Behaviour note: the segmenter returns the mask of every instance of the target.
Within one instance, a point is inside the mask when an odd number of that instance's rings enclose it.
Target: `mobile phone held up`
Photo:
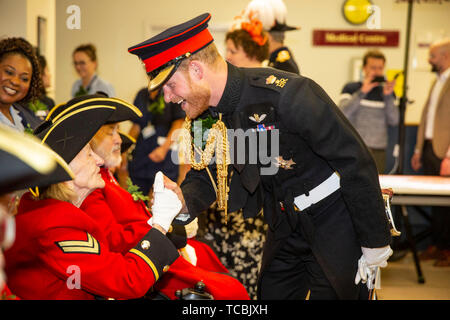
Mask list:
[[[386,82],[386,78],[383,76],[377,76],[371,81],[372,83],[376,82],[381,83]]]

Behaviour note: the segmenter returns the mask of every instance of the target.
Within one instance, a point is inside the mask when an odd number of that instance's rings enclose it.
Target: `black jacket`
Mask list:
[[[317,249],[318,260],[330,278],[336,277],[335,272],[342,272],[330,265],[341,263],[349,266],[348,279],[355,274],[361,246],[372,248],[389,245],[390,235],[375,164],[369,152],[360,137],[342,113],[320,86],[310,79],[270,68],[240,69],[229,64],[227,84],[221,100],[216,108],[210,108],[210,112],[216,116],[221,112],[228,129],[255,130],[263,125],[266,130],[258,133],[258,151],[270,156],[271,145],[269,136],[266,144],[262,138],[263,134],[276,135],[276,128],[279,134],[279,154],[285,160],[293,160],[292,169],[274,168],[274,159],[278,154],[272,154],[270,164],[262,157],[258,157],[258,163],[252,164],[250,148],[256,143],[247,143],[245,150],[247,163],[230,165],[231,176],[229,199],[229,212],[243,208],[245,218],[255,216],[263,208],[264,217],[270,228],[262,269],[269,263],[280,242],[300,225],[308,232],[313,229],[309,240],[312,247]],[[306,193],[321,183],[335,171],[340,175],[340,201],[344,201],[348,213],[344,220],[331,213],[329,219],[319,222],[308,218],[315,210],[313,205],[303,216],[293,210],[293,199],[297,196]],[[215,201],[215,193],[205,169],[200,171],[190,170],[181,186],[191,218],[209,207]],[[332,256],[341,256],[327,249],[327,233],[344,237],[355,237],[350,239],[343,239],[342,257],[346,257],[345,250],[353,252],[346,262],[335,261]],[[339,295],[346,299],[354,293],[343,293]],[[280,201],[284,204],[286,214],[281,211]],[[211,165],[212,174],[215,178],[215,167]],[[340,230],[333,229],[333,225],[339,226]],[[264,169],[271,174],[262,174]],[[348,243],[352,243],[352,248],[348,248]],[[258,123],[258,118],[265,118]]]

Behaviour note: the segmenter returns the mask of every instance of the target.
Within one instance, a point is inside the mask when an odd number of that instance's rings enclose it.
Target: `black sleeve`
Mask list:
[[[180,187],[188,210],[189,218],[186,220],[175,219],[174,222],[181,224],[187,224],[197,217],[201,212],[208,209],[216,199],[216,194],[206,169],[199,171],[192,169],[186,174],[186,176]],[[216,172],[213,166],[209,166],[210,171],[213,178],[216,179]]]
[[[154,271],[156,279],[166,271],[165,267],[171,265],[179,256],[178,251],[172,242],[162,233],[159,230],[152,228],[139,242],[131,251],[136,253],[138,250],[140,257],[144,256],[147,258],[146,262],[151,266],[153,271],[153,266],[156,268],[157,272]]]

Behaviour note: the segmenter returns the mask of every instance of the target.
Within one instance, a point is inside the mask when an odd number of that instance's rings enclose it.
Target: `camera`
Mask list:
[[[377,76],[371,81],[372,83],[376,82],[381,83],[386,82],[386,78],[383,76]]]

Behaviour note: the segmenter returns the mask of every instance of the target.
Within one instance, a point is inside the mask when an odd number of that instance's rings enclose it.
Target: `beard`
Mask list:
[[[431,72],[433,72],[438,73],[439,71],[439,69],[437,65],[435,64],[431,64]]]
[[[114,152],[114,151],[110,153],[109,156],[104,159],[104,166],[107,168],[114,168],[120,166],[122,159],[120,152]],[[120,148],[119,149],[120,151]]]
[[[189,105],[188,109],[185,111],[187,116],[191,119],[195,119],[203,113],[209,108],[209,103],[211,95],[210,90],[196,84],[196,83],[192,82],[190,78],[188,78],[189,87],[191,92],[186,100]]]

